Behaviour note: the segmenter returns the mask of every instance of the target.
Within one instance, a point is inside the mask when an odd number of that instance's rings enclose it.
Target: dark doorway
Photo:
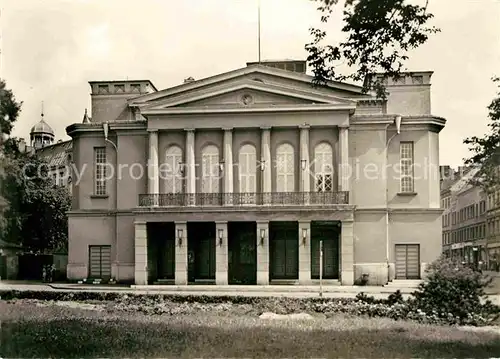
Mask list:
[[[175,279],[175,224],[172,222],[167,222],[165,223],[148,223],[148,273],[149,281],[154,283],[173,282]]]
[[[230,222],[228,225],[229,240],[228,257],[229,262],[228,267],[229,276],[228,280],[229,284],[256,284],[256,262],[257,258],[256,249],[256,243],[257,239],[256,230],[256,222]]]
[[[327,221],[325,222],[311,222],[311,279],[319,279],[320,275],[320,241],[323,241],[323,271],[322,278],[327,279],[339,279],[339,265],[340,261],[339,254],[340,232],[340,222]]]
[[[269,245],[270,253],[270,279],[281,279],[283,280],[298,279],[298,243],[298,222],[270,222],[269,229],[270,241]]]
[[[188,236],[188,278],[189,282],[215,282],[216,262],[216,250],[215,246],[216,232],[216,227],[215,222],[188,222],[187,228]]]

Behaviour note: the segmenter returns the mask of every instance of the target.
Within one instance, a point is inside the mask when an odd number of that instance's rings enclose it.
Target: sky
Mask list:
[[[258,60],[257,0],[0,0],[0,20],[1,42],[0,76],[23,104],[22,111],[12,135],[29,139],[29,130],[39,120],[43,101],[45,119],[54,129],[57,139],[69,139],[65,132],[66,126],[82,120],[85,108],[90,109],[89,81],[101,80],[150,79],[159,90],[177,85],[190,76],[199,79],[243,67],[249,61]],[[440,132],[440,163],[458,166],[469,153],[463,142],[464,137],[484,134],[487,130],[487,107],[495,95],[497,89],[491,80],[494,75],[500,76],[500,0],[429,0],[429,9],[435,16],[431,24],[440,28],[442,32],[432,36],[426,44],[409,53],[410,60],[405,64],[410,71],[434,70],[432,80],[432,114],[447,118],[446,127]],[[261,59],[306,59],[305,44],[310,41],[309,27],[318,24],[320,15],[314,2],[307,0],[261,0]],[[332,42],[340,37],[341,14],[338,8],[326,28]],[[422,5],[426,0],[411,0]]]

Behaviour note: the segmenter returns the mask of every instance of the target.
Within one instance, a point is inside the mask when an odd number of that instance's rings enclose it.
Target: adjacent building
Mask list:
[[[462,262],[485,268],[488,259],[487,238],[487,206],[485,192],[478,186],[473,185],[471,181],[477,173],[478,168],[459,168],[459,172],[454,172],[447,178],[443,180],[441,194],[441,205],[444,210],[443,215],[443,252],[448,256]]]
[[[234,284],[311,284],[317,282],[321,274],[327,284],[351,285],[365,274],[370,284],[383,285],[389,281],[421,278],[426,265],[436,259],[442,251],[439,167],[439,134],[446,121],[432,114],[430,104],[432,72],[405,73],[397,80],[379,75],[385,81],[390,95],[385,102],[351,84],[331,82],[324,86],[312,86],[312,77],[306,74],[306,61],[248,63],[242,68],[199,80],[190,79],[175,87],[159,90],[149,81],[91,81],[92,120],[66,127],[72,139],[73,182],[73,202],[69,217],[69,249],[68,278],[75,280],[90,278],[113,279],[137,284],[170,283],[185,285],[193,283]]]

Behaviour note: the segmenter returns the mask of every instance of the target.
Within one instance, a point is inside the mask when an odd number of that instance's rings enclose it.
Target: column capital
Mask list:
[[[341,129],[345,130],[349,129],[350,126],[348,125],[338,125],[338,128]]]
[[[146,225],[147,223],[147,221],[136,221],[135,220],[134,225]]]
[[[311,126],[309,124],[303,123],[305,124],[302,124],[298,126],[300,130],[301,129],[310,129]]]
[[[196,130],[193,128],[185,128],[184,131],[189,132],[193,132]]]
[[[215,221],[216,224],[226,225],[228,222],[229,221]]]
[[[271,128],[271,126],[260,126],[260,129],[263,130],[270,130]]]
[[[175,221],[174,224],[177,225],[187,225],[187,222],[185,221]]]
[[[147,129],[147,132],[150,134],[158,134],[159,130],[160,129]]]
[[[225,131],[232,131],[233,129],[233,127],[223,127],[222,130]]]

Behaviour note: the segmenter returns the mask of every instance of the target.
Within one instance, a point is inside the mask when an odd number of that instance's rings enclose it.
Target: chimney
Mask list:
[[[187,77],[189,78],[184,79],[184,84],[191,83],[191,82],[195,82],[195,79],[191,76]]]

